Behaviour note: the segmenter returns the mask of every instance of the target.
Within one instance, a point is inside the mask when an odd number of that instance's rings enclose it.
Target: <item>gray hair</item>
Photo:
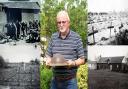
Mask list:
[[[69,22],[70,20],[70,19],[67,11],[63,10],[62,10],[58,12],[57,17],[57,18],[61,16],[63,16],[67,18]]]

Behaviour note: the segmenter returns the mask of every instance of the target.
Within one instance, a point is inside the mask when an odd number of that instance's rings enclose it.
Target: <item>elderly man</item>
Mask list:
[[[56,66],[52,67],[53,75],[53,76],[51,84],[51,89],[76,89],[78,88],[77,85],[76,75],[78,66],[79,66],[85,63],[85,60],[83,47],[82,42],[79,35],[73,31],[69,29],[70,25],[70,19],[68,13],[65,11],[59,11],[56,18],[57,19],[57,23],[58,31],[52,35],[51,40],[50,40],[46,54],[46,65],[50,65],[50,64],[52,60],[53,55],[58,54],[62,54],[65,59],[67,63],[67,66]]]

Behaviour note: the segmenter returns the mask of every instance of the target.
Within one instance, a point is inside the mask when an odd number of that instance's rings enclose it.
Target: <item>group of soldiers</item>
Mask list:
[[[34,21],[24,22],[17,21],[15,22],[7,22],[9,23],[5,24],[4,29],[4,34],[5,32],[6,36],[10,37],[8,38],[14,40],[24,39],[25,37],[27,43],[28,42],[37,42],[38,41],[39,43],[40,37],[40,33],[39,35],[40,31],[40,24],[38,20],[32,20]]]

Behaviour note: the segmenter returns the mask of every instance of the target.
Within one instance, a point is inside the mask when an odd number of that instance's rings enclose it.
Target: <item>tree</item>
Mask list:
[[[80,34],[81,37],[83,42],[84,47],[86,46],[86,42],[87,28],[87,15],[86,0],[44,0],[44,3],[42,4],[41,15],[41,36],[47,36],[45,37],[50,38],[51,34],[55,32],[57,28],[56,23],[56,15],[58,11],[63,10],[67,10],[69,14],[71,21],[71,29]]]

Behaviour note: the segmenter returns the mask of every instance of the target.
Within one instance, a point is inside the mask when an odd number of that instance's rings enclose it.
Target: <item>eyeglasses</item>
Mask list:
[[[68,21],[58,21],[57,24],[62,24],[60,23],[64,24]]]

